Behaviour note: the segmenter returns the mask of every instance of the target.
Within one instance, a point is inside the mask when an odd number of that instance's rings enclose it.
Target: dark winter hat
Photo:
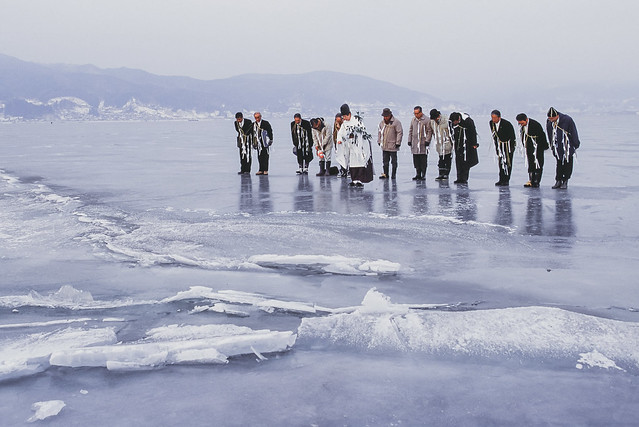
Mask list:
[[[430,110],[430,119],[432,120],[436,120],[441,114],[441,112],[434,108]]]
[[[392,116],[392,113],[390,109],[388,108],[384,108],[382,114],[383,117],[388,117]]]
[[[452,121],[461,120],[461,114],[458,112],[452,112],[449,117],[449,120]]]
[[[235,116],[236,119],[241,118],[243,118],[243,116],[242,112],[237,112]]]
[[[549,117],[557,117],[558,115],[558,114],[557,110],[553,107],[551,107],[548,112],[547,115]]]
[[[340,111],[341,115],[350,115],[351,113],[350,109],[348,105],[349,104],[344,104],[340,107]]]

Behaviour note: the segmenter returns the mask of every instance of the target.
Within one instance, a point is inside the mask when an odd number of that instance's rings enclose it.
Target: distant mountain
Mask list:
[[[91,65],[44,65],[27,62],[0,54],[0,103],[4,104],[0,112],[6,120],[18,118],[27,119],[126,119],[206,118],[231,116],[237,111],[251,111],[260,110],[274,114],[292,114],[300,111],[304,116],[317,115],[331,116],[346,101],[355,109],[363,112],[380,110],[386,106],[412,112],[412,107],[417,104],[430,105],[440,104],[440,100],[430,95],[363,76],[324,71],[290,75],[250,74],[223,79],[206,81],[185,77],[160,76],[133,69],[101,69]]]

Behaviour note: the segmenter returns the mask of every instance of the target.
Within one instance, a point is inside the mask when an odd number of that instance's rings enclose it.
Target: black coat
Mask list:
[[[527,140],[524,140],[524,127],[521,127],[520,132],[521,138],[525,148],[528,155],[531,155],[534,150],[534,146],[533,141],[537,143],[537,149],[542,151],[548,149],[549,145],[546,136],[546,134],[541,124],[535,120],[529,118],[528,127],[528,136]]]
[[[260,120],[259,126],[261,130],[260,134],[258,134],[258,123],[257,121],[253,123],[254,135],[254,145],[258,150],[271,144],[273,140],[273,133],[272,128],[269,122],[265,120]]]
[[[469,116],[460,121],[460,122],[457,126],[453,126],[451,134],[453,137],[453,141],[455,154],[458,163],[462,158],[466,168],[471,168],[479,163],[477,148],[479,145],[477,141],[477,134],[476,127],[473,120]]]
[[[499,155],[499,143],[504,144],[508,152],[512,155],[516,148],[516,135],[512,124],[508,121],[502,118],[499,125],[499,128],[496,132],[496,124],[491,120],[489,123],[491,131],[497,154]]]
[[[245,136],[245,143],[249,144],[249,148],[251,146],[253,137],[252,124],[251,120],[244,118],[242,124],[241,129],[237,120],[234,122],[235,128],[238,134],[237,137],[237,147],[241,149],[242,143],[242,132]]]
[[[555,157],[559,159],[564,158],[566,149],[568,150],[568,156],[572,156],[576,150],[580,146],[580,142],[576,126],[572,118],[565,114],[558,112],[558,116],[556,140],[553,140],[553,123],[549,120],[547,120],[546,127],[549,141],[553,148],[553,153]]]
[[[302,119],[301,122],[301,130],[302,136],[298,135],[297,128],[295,121],[291,122],[291,132],[293,144],[301,157],[309,159],[308,158],[312,159],[312,148],[313,144],[312,129],[309,121]]]

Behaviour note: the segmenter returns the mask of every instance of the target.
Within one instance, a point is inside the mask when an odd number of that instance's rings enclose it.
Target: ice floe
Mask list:
[[[303,318],[298,331],[298,345],[351,347],[370,351],[403,351],[487,357],[559,358],[569,359],[582,353],[583,363],[603,365],[602,359],[595,358],[591,352],[597,350],[618,363],[626,363],[639,368],[639,328],[636,324],[600,318],[551,307],[527,307],[466,311],[434,311],[414,310],[408,306],[391,304],[389,297],[372,290],[365,297],[361,307],[349,312],[334,314],[324,317]],[[587,359],[583,353],[591,354]]]
[[[29,422],[40,421],[58,415],[62,409],[66,406],[65,402],[61,400],[52,400],[50,401],[44,401],[36,402],[32,404],[31,409],[36,413],[26,420]]]

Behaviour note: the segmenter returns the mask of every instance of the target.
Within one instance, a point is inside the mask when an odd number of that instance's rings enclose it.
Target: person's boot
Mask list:
[[[523,187],[533,187],[534,178],[534,174],[533,173],[529,173],[529,181],[523,185],[525,186]]]
[[[559,189],[561,187],[562,183],[562,181],[558,180],[556,180],[555,184],[550,188],[555,189]]]
[[[418,170],[416,170],[416,175],[411,179],[414,180],[419,180],[420,178],[420,171]]]
[[[325,165],[325,161],[319,161],[320,170],[319,173],[316,174],[316,176],[324,176],[326,173]]]
[[[532,186],[534,188],[539,188],[541,179],[541,172],[537,171],[533,173]]]
[[[567,189],[568,185],[567,187],[568,180],[565,180],[561,182],[560,190],[561,189]]]

